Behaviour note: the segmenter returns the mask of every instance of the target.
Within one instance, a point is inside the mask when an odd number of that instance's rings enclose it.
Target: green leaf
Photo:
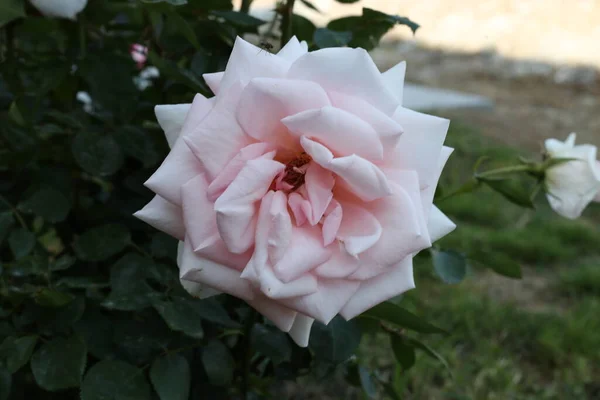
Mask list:
[[[7,211],[0,213],[0,245],[3,242],[14,222],[14,221],[12,213],[13,212]]]
[[[146,400],[150,399],[151,392],[150,387],[144,376],[144,372],[124,362],[115,360],[106,360],[99,362],[90,368],[85,377],[81,386],[81,400]]]
[[[420,26],[420,25],[416,23],[408,18],[394,15],[389,15],[376,10],[371,9],[367,8],[363,8],[363,17],[372,20],[386,20],[398,25],[404,25],[409,27],[414,34]]]
[[[0,400],[8,400],[11,390],[12,378],[11,374],[7,369],[0,365]]]
[[[233,378],[233,374],[235,363],[228,347],[218,340],[214,340],[202,349],[202,355],[201,357],[204,369],[211,383],[216,386],[225,386],[231,383]]]
[[[49,288],[43,288],[34,294],[34,299],[36,303],[42,306],[56,308],[61,307],[71,302],[75,297],[69,293]]]
[[[442,363],[446,369],[450,371],[450,367],[448,363],[443,356],[442,356],[430,347],[424,343],[416,339],[412,338],[405,338],[406,342],[415,348],[420,349],[432,358]]]
[[[306,41],[310,43],[312,42],[314,34],[317,28],[310,20],[304,17],[297,14],[293,14],[292,19],[292,33],[301,41]]]
[[[72,267],[76,263],[76,259],[73,255],[69,254],[65,254],[52,262],[50,265],[50,271],[60,271],[68,269]]]
[[[313,40],[316,45],[320,48],[343,47],[347,45],[352,39],[352,32],[348,31],[336,31],[325,28],[318,28],[314,33]]]
[[[425,321],[419,317],[405,309],[391,302],[383,302],[360,315],[363,317],[374,318],[404,328],[423,333],[446,333],[445,331]]]
[[[155,165],[160,161],[161,157],[153,141],[148,133],[134,126],[124,126],[116,132],[114,138],[121,148],[124,154],[133,158],[141,162],[145,168],[147,168]]]
[[[478,180],[484,183],[492,189],[500,194],[513,203],[520,206],[534,209],[534,205],[531,199],[531,194],[516,180],[508,178],[490,178],[477,176]]]
[[[311,2],[307,0],[300,0],[302,4],[303,4],[307,7],[313,10],[320,13],[321,11]]]
[[[309,347],[314,353],[316,358],[322,359],[334,363],[340,363],[345,361],[351,357],[355,352],[360,342],[361,334],[360,330],[354,321],[345,321],[341,316],[337,316],[327,325],[317,322],[313,325],[309,342]]]
[[[355,3],[361,0],[336,0],[337,2],[345,4],[350,4]]]
[[[409,344],[405,338],[399,335],[395,334],[390,334],[391,345],[395,358],[405,371],[409,369],[414,365],[416,360],[414,347]]]
[[[30,254],[34,248],[36,243],[35,235],[31,232],[23,228],[17,228],[11,232],[8,238],[8,242],[11,250],[13,254],[16,259],[20,259]]]
[[[77,238],[73,246],[76,253],[79,258],[86,261],[100,261],[115,255],[124,249],[130,241],[130,233],[123,225],[111,224],[108,224],[92,228]]]
[[[86,132],[81,132],[74,139],[72,145],[72,153],[77,163],[82,169],[90,174],[98,176],[108,176],[113,174],[119,170],[123,163],[123,155],[120,147],[116,141],[110,136]]]
[[[478,263],[487,268],[491,269],[495,272],[501,275],[509,278],[518,279],[522,279],[522,270],[520,264],[509,255],[499,252],[491,252],[484,250],[475,248],[468,254],[468,258]]]
[[[103,277],[99,276],[69,276],[60,279],[56,282],[56,286],[62,286],[73,289],[98,289],[107,288],[111,286]]]
[[[18,338],[10,336],[5,339],[0,347],[0,359],[4,360],[5,366],[10,373],[15,373],[28,362],[35,347],[37,340],[37,336],[32,335]]]
[[[4,0],[0,6],[0,27],[1,27],[18,18],[25,16],[25,0]]]
[[[290,361],[292,353],[292,348],[287,335],[278,329],[259,324],[254,324],[251,334],[251,347],[263,355],[270,358],[275,364],[278,364],[286,361]]]
[[[197,92],[205,93],[209,93],[209,89],[203,81],[199,80],[197,76],[192,72],[181,67],[177,64],[170,60],[164,59],[151,50],[148,54],[148,60],[159,69],[162,75],[175,81],[180,83]]]
[[[75,335],[68,338],[57,337],[46,343],[42,344],[32,357],[31,362],[31,368],[35,379],[38,385],[49,391],[54,391],[69,388],[79,387],[85,369],[87,358],[87,351],[85,342],[79,336]]]
[[[162,258],[171,257],[176,254],[177,244],[177,240],[169,235],[165,234],[161,232],[158,232],[154,234],[153,233],[150,250],[153,257]]]
[[[191,374],[189,365],[186,359],[182,356],[178,354],[169,354],[156,359],[152,365],[150,372],[150,378],[156,392],[158,393],[160,400],[187,400],[189,396],[191,381]]]
[[[167,12],[168,20],[192,45],[198,51],[201,47],[198,41],[198,39],[194,30],[187,20],[175,11]]]
[[[372,374],[363,366],[358,366],[358,372],[360,381],[363,391],[367,396],[367,397],[371,399],[376,397],[377,391],[374,379]]]
[[[77,321],[74,327],[75,331],[85,339],[90,354],[99,359],[104,359],[113,353],[113,330],[112,321],[96,308],[87,308],[81,319]]]
[[[195,316],[188,301],[181,299],[175,299],[174,301],[156,302],[154,305],[155,308],[171,329],[177,331],[182,332],[191,337],[199,339],[203,337],[203,332],[201,320],[198,316]]]
[[[222,18],[233,25],[242,28],[256,28],[266,23],[267,21],[262,20],[245,13],[234,11],[212,11],[211,14],[217,17]]]
[[[190,304],[195,314],[206,320],[225,327],[236,328],[240,327],[239,323],[231,319],[223,306],[214,298],[208,298],[206,299],[195,299],[190,301]]]
[[[452,250],[443,251],[432,249],[431,251],[434,268],[438,276],[447,284],[455,284],[461,282],[466,275],[467,269],[467,262],[465,256]]]
[[[174,6],[179,6],[187,4],[188,0],[140,0],[144,3],[152,4],[161,3],[167,3]]]
[[[71,206],[69,199],[60,191],[50,187],[44,186],[37,190],[29,197],[19,204],[19,208],[26,212],[32,213],[43,218],[48,221],[53,223],[63,221],[67,216],[70,210]]]

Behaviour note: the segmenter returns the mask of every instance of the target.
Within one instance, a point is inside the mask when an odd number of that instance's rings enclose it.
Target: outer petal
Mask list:
[[[349,112],[333,107],[323,107],[319,109],[311,109],[285,118],[281,121],[292,133],[299,137],[305,137],[318,140],[339,156],[346,156],[354,154],[370,160],[381,160],[383,156],[383,146],[376,131],[366,122]]]
[[[297,59],[290,68],[287,76],[292,79],[302,79],[311,80],[319,84],[328,92],[334,91],[362,98],[390,116],[398,105],[398,100],[386,86],[378,69],[367,52],[362,49],[340,48],[329,48],[308,53]]]
[[[281,146],[294,148],[294,144],[282,142],[286,140],[291,143],[292,137],[288,138],[288,132],[281,120],[286,117],[306,110],[329,105],[330,102],[324,90],[318,85],[313,82],[307,81],[264,78],[252,79],[242,94],[237,112],[238,121],[247,134],[260,141],[275,143]]]
[[[223,293],[200,283],[180,279],[182,286],[189,294],[193,296],[201,299],[210,297],[216,295]],[[181,265],[183,255],[185,247],[184,241],[179,241],[177,249],[177,266]]]
[[[296,318],[289,332],[290,336],[297,345],[301,347],[306,347],[308,346],[311,328],[314,322],[313,318],[306,316],[302,314],[297,314]]]
[[[202,75],[206,83],[214,94],[218,94],[220,88],[221,80],[222,80],[224,76],[224,72],[216,72],[214,73],[206,73]]]
[[[30,0],[33,5],[43,14],[47,16],[67,18],[75,20],[77,14],[83,10],[87,4],[87,0],[72,0],[68,1],[62,0]]]
[[[283,58],[262,50],[238,37],[235,42],[233,50],[231,54],[219,89],[221,92],[228,89],[238,81],[244,86],[253,78],[262,77],[281,78],[285,77],[290,66],[289,62]]]
[[[277,326],[281,331],[287,332],[294,328],[293,326],[297,317],[297,312],[281,305],[276,301],[272,300],[265,296],[258,294],[254,297],[255,298],[247,303],[253,307]]]
[[[403,126],[404,132],[400,138],[396,151],[396,155],[391,159],[393,165],[388,166],[400,169],[414,170],[417,171],[422,189],[433,184],[434,178],[438,169],[438,160],[449,125],[449,120],[427,115],[403,108],[399,107],[394,114],[393,118]]]
[[[181,207],[175,205],[157,195],[142,209],[133,214],[138,218],[157,229],[162,231],[180,240],[183,240],[185,236],[185,229]]]
[[[324,168],[333,172],[341,178],[350,191],[364,201],[370,201],[387,196],[391,193],[389,183],[384,173],[375,165],[369,161],[356,155],[347,156],[347,157],[334,158],[332,153],[324,146],[305,137],[301,137],[301,144],[304,149],[313,159],[313,160]]]
[[[170,148],[172,148],[180,133],[187,114],[191,108],[191,104],[177,104],[173,105],[157,105],[154,110],[159,124],[165,133],[166,138]]]
[[[394,94],[398,100],[401,106],[403,101],[403,93],[406,70],[406,62],[402,61],[382,74],[383,79],[387,87],[391,88]]]
[[[240,272],[234,269],[229,268],[221,264],[216,263],[199,256],[192,250],[191,244],[186,239],[183,253],[179,264],[180,272],[180,278],[186,280],[203,284],[247,301],[252,300],[254,296],[252,288],[248,281],[240,278]]]
[[[301,56],[308,52],[308,46],[305,41],[299,42],[295,35],[288,42],[277,54],[278,56],[291,63],[295,61]]]
[[[263,159],[247,161],[246,165],[225,191],[217,200],[214,207],[217,214],[217,224],[220,234],[231,253],[242,253],[246,251],[253,245],[256,226],[255,214],[257,210],[256,202],[262,198],[267,192],[271,183],[277,174],[286,167],[282,164],[273,160]]]
[[[433,201],[438,182],[444,167],[454,149],[449,147],[443,146],[439,157],[437,166],[438,168],[430,182],[429,186],[421,191],[421,196],[423,208],[426,215],[429,214]]]
[[[445,236],[454,230],[456,226],[450,219],[435,206],[433,206],[429,215],[428,224],[428,228],[432,243]]]
[[[380,303],[407,291],[415,287],[413,275],[412,256],[409,256],[391,268],[385,273],[366,281],[362,282],[360,287],[356,293],[347,303],[340,312],[343,317],[348,320],[355,317],[365,311]]]

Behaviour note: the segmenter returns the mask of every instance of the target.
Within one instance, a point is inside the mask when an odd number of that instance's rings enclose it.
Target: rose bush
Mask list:
[[[157,196],[135,216],[180,240],[178,263],[182,282],[189,292],[201,298],[222,292],[241,298],[291,335],[298,345],[306,346],[313,319],[327,324],[338,313],[348,320],[376,305],[414,287],[412,264],[413,256],[456,227],[432,202],[437,182],[452,149],[442,146],[450,121],[402,108],[402,91],[406,65],[402,62],[382,75],[364,49],[333,48],[307,52],[307,44],[293,38],[276,56],[237,38],[225,72],[203,75],[216,97],[208,99],[198,93],[191,104],[157,105],[156,115],[172,151],[146,184]]]
[[[600,163],[596,158],[597,150],[596,146],[587,144],[575,146],[576,134],[572,132],[564,142],[556,139],[549,139],[545,141],[545,148],[547,155],[550,159],[574,159],[548,168],[545,173],[546,196],[550,205],[558,214],[571,219],[578,218],[591,201],[600,201]]]

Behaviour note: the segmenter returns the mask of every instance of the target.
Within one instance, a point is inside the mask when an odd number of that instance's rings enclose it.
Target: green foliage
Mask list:
[[[431,251],[434,269],[439,276],[445,283],[454,284],[463,280],[467,271],[467,263],[464,256],[454,251],[440,251],[435,249]]]

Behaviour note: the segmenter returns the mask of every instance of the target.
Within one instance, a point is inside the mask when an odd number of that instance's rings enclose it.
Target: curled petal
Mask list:
[[[342,221],[343,215],[343,211],[341,205],[336,200],[332,200],[329,204],[328,208],[325,212],[324,217],[322,228],[324,247],[328,246],[334,241],[337,236]]]
[[[287,332],[293,329],[297,316],[297,312],[281,305],[276,301],[257,293],[253,300],[248,301],[248,304],[258,311],[272,322],[283,332]]]
[[[199,283],[182,279],[179,280],[183,288],[192,296],[197,298],[202,299],[208,298],[222,293],[222,292]]]
[[[340,312],[343,317],[348,320],[355,317],[378,304],[389,299],[405,292],[415,287],[413,273],[412,256],[410,256],[388,269],[386,273],[381,274],[369,280],[363,281],[355,295],[347,302]]]
[[[380,238],[382,234],[382,227],[378,220],[371,213],[365,209],[349,202],[341,202],[341,206],[343,211],[343,217],[336,237],[344,244],[345,249],[349,255],[355,257],[372,247]]]
[[[191,104],[177,104],[173,105],[157,105],[154,110],[159,124],[163,130],[170,148],[174,146],[175,142],[179,136],[186,117],[191,107]]]
[[[376,131],[367,123],[353,114],[338,108],[328,106],[316,109],[307,110],[287,117],[282,120],[283,124],[294,134],[299,137],[306,137],[310,139],[315,139],[326,146],[337,155],[345,156],[355,154],[371,160],[381,160],[383,156],[383,146]]]
[[[438,160],[437,167],[438,167],[433,176],[428,187],[421,191],[421,196],[423,208],[426,215],[429,214],[433,201],[438,182],[444,167],[454,149],[449,147],[443,146]]]
[[[157,229],[162,231],[180,240],[183,240],[185,236],[185,227],[181,207],[175,205],[157,195],[143,208],[135,213],[134,216]]]
[[[314,81],[323,87],[327,92],[334,91],[341,93],[363,98],[370,103],[388,115],[392,114],[398,105],[398,100],[386,86],[379,71],[368,53],[364,49],[341,48],[329,48],[307,53],[296,60],[291,66],[287,75],[291,79],[304,79]]]
[[[290,330],[289,334],[292,339],[298,346],[302,347],[306,347],[308,346],[311,328],[314,322],[314,319],[305,315],[298,313]]]

